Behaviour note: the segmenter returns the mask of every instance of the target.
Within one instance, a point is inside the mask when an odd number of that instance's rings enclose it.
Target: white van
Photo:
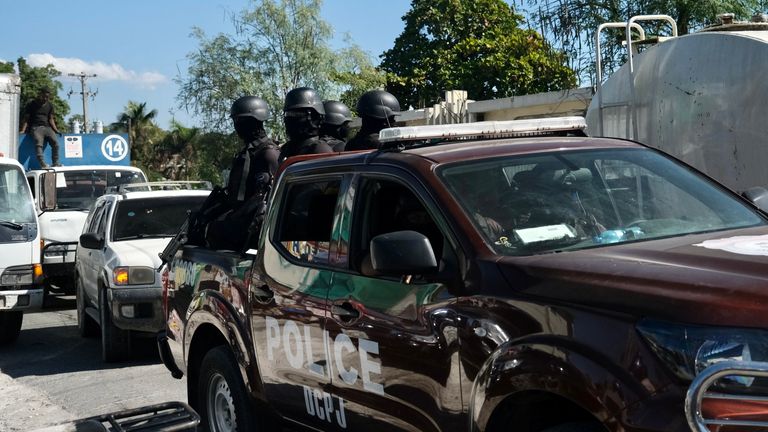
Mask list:
[[[28,171],[26,175],[33,194],[37,201],[41,236],[43,242],[42,261],[46,289],[70,294],[74,294],[74,266],[77,243],[92,204],[109,189],[117,189],[120,185],[132,183],[142,183],[148,180],[141,169],[129,166],[81,165],[77,166],[53,167],[48,169]],[[55,173],[56,208],[46,212],[41,209],[42,186],[41,177],[47,173]]]
[[[43,300],[43,276],[41,264],[41,236],[33,198],[22,167],[16,160],[0,156],[0,345],[8,344],[16,340],[20,331],[24,312],[41,309]],[[41,176],[41,208],[50,209],[55,206],[54,175]]]

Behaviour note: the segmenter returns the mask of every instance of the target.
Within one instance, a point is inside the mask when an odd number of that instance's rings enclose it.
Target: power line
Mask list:
[[[96,74],[91,74],[89,75],[82,72],[79,74],[68,73],[68,76],[75,77],[79,79],[81,83],[81,90],[83,110],[83,132],[88,134],[89,127],[87,117],[87,100],[89,97],[94,98],[98,92],[89,92],[86,82],[87,79],[96,77]],[[74,93],[71,89],[68,95],[69,97]]]

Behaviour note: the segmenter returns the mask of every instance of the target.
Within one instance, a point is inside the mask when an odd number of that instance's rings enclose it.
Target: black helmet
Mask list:
[[[346,122],[351,121],[351,113],[348,107],[344,103],[337,101],[329,100],[323,102],[325,113],[324,123],[336,126],[339,126]]]
[[[252,117],[260,121],[264,121],[270,118],[270,112],[268,104],[262,99],[255,96],[243,96],[235,101],[232,105],[230,112],[230,117],[233,119],[240,117]]]
[[[285,96],[284,111],[305,108],[311,108],[319,114],[324,115],[325,111],[323,106],[323,102],[315,90],[307,87],[301,87],[290,90]]]
[[[362,117],[367,117],[379,119],[386,119],[399,114],[400,109],[400,105],[395,96],[388,92],[381,90],[372,90],[363,94],[358,101],[357,106],[358,115]]]

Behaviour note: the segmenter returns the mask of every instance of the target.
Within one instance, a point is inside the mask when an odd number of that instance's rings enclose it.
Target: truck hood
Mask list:
[[[111,243],[110,246],[114,254],[115,260],[114,267],[121,266],[143,266],[157,268],[160,266],[161,261],[158,255],[165,247],[171,239],[171,237],[166,237],[162,238],[151,238],[145,239],[127,240]]]
[[[0,275],[8,267],[19,265],[29,265],[33,263],[39,263],[39,258],[34,257],[34,246],[32,242],[21,242],[17,243],[3,243],[0,247],[2,247],[2,254],[0,254]]]
[[[641,317],[647,317],[699,324],[768,328],[768,227],[760,227],[616,245],[592,249],[524,257],[505,257],[498,260],[501,271],[514,289],[527,295]]]
[[[45,212],[39,216],[41,236],[47,243],[52,242],[77,242],[83,230],[83,226],[88,215],[88,211],[52,211]]]

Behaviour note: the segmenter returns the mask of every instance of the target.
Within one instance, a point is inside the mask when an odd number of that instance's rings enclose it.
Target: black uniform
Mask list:
[[[233,161],[227,187],[227,192],[230,202],[234,204],[249,200],[252,196],[262,193],[277,170],[278,166],[279,151],[277,145],[265,133],[251,142],[236,155]],[[266,177],[268,182],[263,182]]]
[[[342,140],[332,136],[327,135],[323,135],[318,139],[324,143],[331,148],[333,152],[343,152],[346,146],[346,142]]]
[[[289,157],[293,156],[309,154],[329,153],[335,151],[328,144],[316,136],[312,136],[299,140],[291,140],[281,147],[279,159],[282,162]]]
[[[361,150],[378,149],[380,144],[378,131],[368,131],[361,129],[346,145],[345,150],[350,151]]]

